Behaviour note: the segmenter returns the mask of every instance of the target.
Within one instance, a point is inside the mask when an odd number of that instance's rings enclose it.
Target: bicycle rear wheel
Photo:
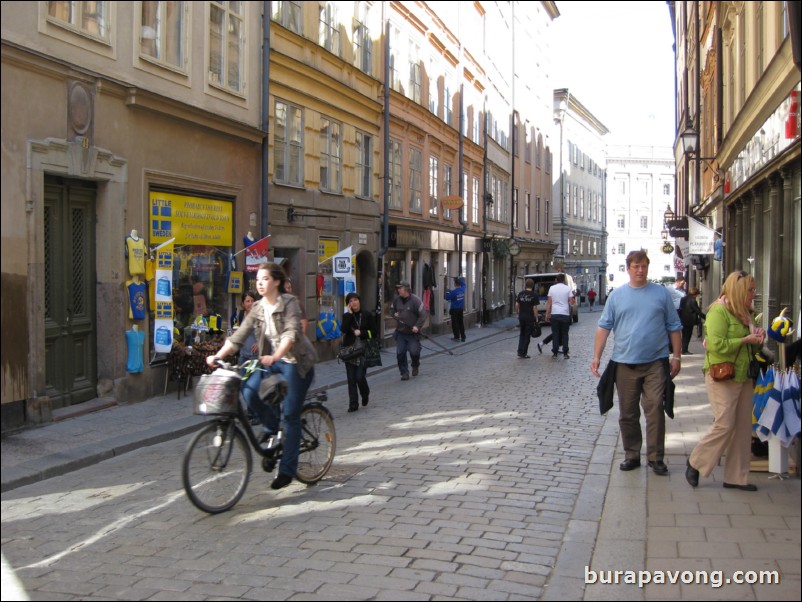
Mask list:
[[[211,514],[223,512],[231,508],[240,500],[246,489],[252,468],[252,456],[247,440],[234,421],[213,421],[196,433],[190,442],[184,456],[182,470],[182,481],[189,500],[198,508]]]
[[[320,480],[329,470],[333,461],[336,449],[336,436],[333,418],[328,409],[320,405],[307,405],[301,412],[302,433],[297,471],[296,476],[299,481],[306,484],[313,484]]]

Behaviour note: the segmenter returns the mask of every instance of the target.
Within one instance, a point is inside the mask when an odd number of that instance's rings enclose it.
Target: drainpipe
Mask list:
[[[262,69],[262,80],[261,123],[261,129],[264,135],[261,147],[261,175],[260,179],[261,195],[261,231],[261,239],[269,234],[268,156],[269,150],[269,102],[270,56],[270,31],[272,8],[271,0],[266,0],[264,4],[263,18]]]
[[[464,88],[462,84],[460,86],[460,113],[458,153],[459,169],[459,195],[464,201],[466,192],[464,189],[464,138],[462,133],[464,125],[464,113],[463,94]],[[461,229],[458,235],[458,264],[457,273],[459,277],[463,276],[462,269],[463,241],[463,236],[467,229],[467,219],[465,213],[465,206],[463,201],[463,205],[460,209],[458,218]]]
[[[488,118],[486,106],[487,100],[485,95],[483,111],[483,193],[482,197],[483,213],[482,274],[482,302],[481,323],[484,325],[489,323],[489,318],[487,306],[487,280],[489,255],[486,249],[487,235],[488,230],[487,225],[487,213],[488,199],[490,194],[488,191],[488,147],[487,139],[488,131]]]
[[[390,23],[386,15],[383,17],[385,24],[384,62],[384,106],[383,110],[384,146],[383,208],[381,246],[377,259],[377,277],[376,312],[377,318],[381,318],[382,308],[383,282],[383,269],[384,259],[389,246],[389,220],[390,172],[390,48]],[[386,3],[382,3],[383,13],[386,9]],[[382,320],[378,319],[378,324],[383,324]]]

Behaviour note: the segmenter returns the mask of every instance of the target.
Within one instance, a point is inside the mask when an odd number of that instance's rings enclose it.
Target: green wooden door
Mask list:
[[[45,257],[44,290],[47,393],[53,408],[64,407],[96,397],[97,372],[95,314],[95,206],[96,190],[93,183],[48,177],[45,182],[44,225]]]

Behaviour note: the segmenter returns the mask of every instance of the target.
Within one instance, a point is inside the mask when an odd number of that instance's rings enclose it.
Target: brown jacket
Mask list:
[[[296,362],[300,376],[304,377],[314,365],[317,360],[317,355],[311,343],[301,329],[300,321],[302,313],[300,303],[294,295],[288,294],[280,294],[278,304],[272,314],[275,330],[283,341],[287,337],[294,342],[285,357],[289,360]],[[271,352],[269,341],[265,335],[266,329],[264,306],[261,301],[254,304],[250,312],[235,333],[228,339],[237,352],[253,330],[257,343],[259,356],[266,355]]]

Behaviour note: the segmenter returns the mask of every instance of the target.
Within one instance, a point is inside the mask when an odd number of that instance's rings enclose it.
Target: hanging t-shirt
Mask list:
[[[145,333],[140,330],[135,330],[131,329],[125,333],[128,352],[126,370],[130,373],[140,373],[144,371],[144,349]]]
[[[129,236],[125,240],[129,266],[129,273],[132,275],[145,274],[146,243],[142,237],[135,239]]]
[[[134,280],[126,281],[126,283],[129,299],[129,319],[136,320],[142,320],[146,317],[147,294],[147,283]]]

